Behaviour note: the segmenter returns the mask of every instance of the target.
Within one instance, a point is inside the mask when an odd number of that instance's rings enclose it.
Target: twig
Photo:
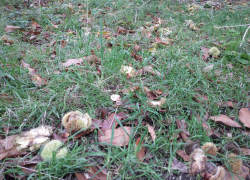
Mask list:
[[[241,47],[244,41],[246,35],[250,27],[250,24],[245,32],[241,43],[240,46]]]
[[[242,25],[238,25],[232,26],[228,26],[214,27],[214,28],[218,29],[223,28],[227,28],[236,27],[249,26],[250,24],[246,24]]]
[[[139,7],[136,9],[135,18],[135,22],[133,23],[136,23],[137,16],[138,10],[146,4],[150,2],[152,0],[150,0],[144,3]]]
[[[38,172],[37,170],[32,169],[21,166],[17,165],[18,167],[32,171],[38,173]],[[65,180],[64,179],[55,177],[56,176],[53,176],[40,172],[39,173],[40,173],[47,176],[57,179],[61,180]]]

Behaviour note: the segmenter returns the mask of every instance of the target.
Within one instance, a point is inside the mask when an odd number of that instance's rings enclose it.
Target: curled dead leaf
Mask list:
[[[98,140],[100,141],[98,142],[112,144],[112,145],[121,146],[128,145],[130,139],[129,135],[131,134],[131,127],[124,126],[125,132],[122,127],[120,127],[116,129],[115,128],[113,132],[112,133],[112,129],[108,129],[104,131],[101,132],[103,133],[99,133]]]
[[[36,70],[30,67],[30,65],[23,61],[22,62],[23,67],[27,68],[29,71],[29,76],[30,76],[32,81],[39,87],[45,85],[49,84],[48,83],[48,82],[47,80],[42,78],[40,74],[36,74]]]
[[[183,160],[187,162],[190,161],[190,156],[186,154],[184,150],[177,150],[177,152],[176,152]]]
[[[153,141],[156,139],[156,136],[154,128],[148,124],[147,123],[148,131],[149,132],[151,136]]]
[[[145,157],[146,156],[145,147],[143,146],[143,142],[141,142],[139,149],[141,149],[137,152],[136,157],[137,155],[138,159],[142,161]],[[141,139],[142,138],[138,137],[135,143],[136,146],[135,147],[136,151],[138,147],[141,140]]]
[[[241,126],[236,122],[234,121],[230,118],[225,115],[220,115],[218,116],[210,116],[209,119],[214,120],[216,122],[224,124],[229,126],[234,127],[242,128],[242,126]]]
[[[17,26],[12,26],[8,25],[5,27],[5,31],[8,32],[13,32],[21,28]]]
[[[248,108],[241,108],[239,112],[239,116],[238,114],[240,120],[246,127],[250,128],[250,110],[249,112]]]

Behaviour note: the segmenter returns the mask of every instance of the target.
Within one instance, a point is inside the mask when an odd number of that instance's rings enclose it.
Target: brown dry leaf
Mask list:
[[[104,130],[111,129],[113,124],[114,122],[115,124],[115,129],[118,124],[116,121],[117,118],[119,121],[128,117],[128,114],[123,112],[121,112],[117,114],[113,113],[109,115],[107,119],[103,121],[103,125],[101,131],[106,131]]]
[[[227,66],[227,67],[231,69],[233,69],[235,67],[230,63],[225,65]]]
[[[202,122],[202,126],[204,130],[206,135],[211,136],[213,133],[214,135],[214,133],[213,129],[209,127],[206,123],[207,122]]]
[[[161,76],[161,73],[159,71],[155,70],[154,70],[152,65],[147,65],[149,66],[146,66],[143,68],[144,72],[148,72],[154,75],[157,74],[155,75]]]
[[[152,91],[148,91],[146,94],[148,98],[148,99],[153,100],[158,98],[158,96]]]
[[[246,179],[246,178],[249,173],[249,168],[243,165],[242,164],[241,172],[238,174],[234,174],[234,173],[231,174],[230,171],[229,172],[226,168],[225,170],[225,173],[224,180],[239,180]],[[232,176],[232,175],[233,174],[233,177]]]
[[[22,155],[25,155],[29,153],[27,152],[19,152],[15,146],[14,146],[13,142],[17,136],[18,135],[14,135],[12,136],[8,136],[4,139],[0,139],[0,160],[1,160],[7,157],[14,157]]]
[[[239,112],[239,116],[238,114],[240,120],[246,127],[250,128],[250,110],[249,112],[248,108],[241,108]]]
[[[34,29],[34,30],[42,27],[36,22],[34,20],[31,24],[32,29]]]
[[[188,171],[188,167],[186,165],[179,161],[175,158],[173,158],[171,166],[171,169],[180,171],[181,172],[186,173]]]
[[[210,56],[208,51],[210,50],[209,49],[205,47],[201,47],[202,54],[202,58],[205,62]]]
[[[156,139],[156,136],[154,128],[148,124],[147,123],[148,131],[149,132],[151,136],[153,141]]]
[[[159,38],[155,38],[155,40],[157,44],[168,45],[170,44],[172,40],[170,39],[169,38],[169,43],[168,41],[164,41],[163,39],[163,41]]]
[[[189,131],[186,130],[187,124],[185,121],[185,120],[178,121],[180,120],[176,119],[176,121],[178,129],[180,129],[181,130],[180,135],[185,142],[191,143],[192,141],[188,139],[188,135],[190,135]]]
[[[203,70],[204,72],[208,72],[212,70],[214,66],[213,64],[206,66]]]
[[[146,155],[145,147],[143,146],[143,142],[141,142],[140,147],[140,151],[138,151],[136,155],[138,158],[138,159],[142,161],[145,157]],[[136,150],[138,146],[141,140],[141,139],[142,138],[138,137],[135,143],[136,144],[136,148],[135,148]]]
[[[90,180],[88,179],[97,180],[107,180],[108,178],[107,174],[106,169],[104,169],[98,173],[98,174],[93,177],[93,176],[100,168],[97,166],[89,166],[86,172],[82,173],[84,172],[79,172],[75,173],[75,175],[77,178],[77,180]]]
[[[68,67],[72,65],[76,65],[80,64],[85,60],[82,58],[78,58],[80,59],[69,59],[64,63],[61,64],[63,68],[64,67]]]
[[[74,173],[77,179],[78,180],[89,180],[85,177],[85,173],[77,172]],[[88,177],[87,173],[86,176]]]
[[[133,91],[138,90],[141,88],[139,86],[135,86],[133,87],[121,90],[122,93],[126,95],[129,95],[131,91],[132,92],[135,92]]]
[[[27,68],[29,70],[29,74],[31,78],[32,81],[39,87],[45,85],[49,84],[48,83],[48,82],[47,80],[42,78],[39,74],[36,74],[36,70],[30,67],[30,65],[23,61],[22,62],[23,67]]]
[[[205,104],[208,103],[209,100],[207,96],[198,94],[195,94],[194,98],[193,96],[193,100],[194,100],[199,103]]]
[[[61,47],[64,48],[67,44],[68,43],[64,40],[61,40]]]
[[[142,49],[141,46],[137,45],[136,43],[134,47],[135,52],[137,52],[141,50]]]
[[[232,102],[230,101],[226,101],[228,102],[220,102],[216,104],[221,107],[224,106],[234,108],[234,106]]]
[[[13,32],[17,30],[18,29],[20,29],[20,27],[16,26],[7,25],[5,29],[6,32]]]
[[[98,136],[99,134],[98,138],[99,142],[103,143],[107,143],[110,144],[111,142],[112,141],[112,145],[121,146],[128,145],[130,138],[131,137],[127,136],[131,134],[131,127],[125,126],[124,125],[125,132],[122,127],[120,127],[116,129],[114,129],[113,134],[113,141],[112,139],[111,141],[112,133],[112,129],[108,129],[99,133]]]
[[[163,90],[159,89],[155,91],[158,95],[162,95],[163,94]]]
[[[242,126],[241,126],[236,122],[234,121],[230,118],[225,115],[220,115],[218,116],[210,116],[209,119],[214,120],[216,122],[224,124],[229,126],[234,127],[242,128]]]
[[[249,157],[250,153],[250,149],[245,147],[242,147],[240,148],[242,153],[243,153],[243,155],[247,156],[248,155]]]
[[[176,152],[183,160],[187,162],[190,161],[190,156],[186,154],[184,150],[177,150],[177,152]]]

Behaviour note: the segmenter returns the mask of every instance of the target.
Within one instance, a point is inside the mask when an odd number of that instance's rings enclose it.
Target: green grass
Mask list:
[[[144,1],[139,0],[129,1],[94,0],[84,1],[70,1],[61,1],[48,2],[49,6],[40,8],[34,7],[27,8],[22,1],[12,1],[8,3],[1,1],[0,30],[1,35],[5,34],[15,41],[13,45],[7,46],[0,40],[0,94],[10,96],[11,100],[4,101],[0,95],[0,125],[11,126],[10,131],[7,135],[1,127],[0,132],[1,136],[12,135],[37,127],[42,124],[51,125],[58,125],[63,115],[69,111],[76,110],[89,113],[92,118],[99,118],[96,108],[115,108],[113,103],[110,99],[110,94],[118,94],[122,95],[122,99],[134,104],[134,110],[130,111],[120,107],[117,112],[128,111],[130,116],[121,123],[138,120],[140,124],[133,127],[133,133],[128,147],[101,147],[97,139],[97,130],[83,138],[83,144],[75,142],[72,144],[66,143],[70,151],[66,158],[59,160],[54,159],[50,162],[42,162],[37,165],[36,172],[29,175],[29,179],[51,179],[55,177],[64,179],[77,172],[83,172],[89,164],[95,164],[107,169],[109,175],[114,179],[165,179],[172,173],[170,163],[173,157],[178,157],[175,152],[179,149],[183,149],[185,142],[172,138],[174,134],[180,132],[174,119],[183,119],[187,122],[191,140],[200,140],[201,144],[213,140],[206,135],[201,123],[197,119],[197,115],[204,117],[207,112],[211,116],[223,114],[233,117],[239,123],[238,112],[241,107],[249,107],[250,93],[249,65],[243,64],[239,60],[241,54],[249,54],[250,44],[245,40],[250,38],[249,31],[242,46],[239,46],[247,26],[231,28],[214,29],[214,26],[230,26],[244,24],[249,24],[250,10],[248,6],[232,5],[235,12],[231,12],[230,6],[225,5],[219,10],[209,8],[202,10],[198,10],[193,14],[189,13],[185,3],[180,4],[169,1],[160,2],[155,0],[143,5]],[[103,37],[102,41],[104,53],[97,47],[100,43],[100,36],[95,36],[100,30],[100,19],[102,23],[102,31],[108,31],[114,35],[118,26],[137,31],[146,23],[153,21],[153,15],[167,21],[160,27],[168,27],[172,32],[169,36],[173,41],[172,45],[159,47],[155,56],[148,52],[154,38],[149,39],[142,36],[140,32],[135,34],[119,35],[111,40],[121,46],[113,45],[111,52],[106,45],[107,41]],[[162,89],[164,93],[168,93],[167,100],[163,107],[168,111],[161,113],[147,104],[147,97],[143,92],[137,94],[139,98],[134,98],[133,94],[123,95],[120,90],[135,86],[147,86],[151,90]],[[95,68],[89,65],[71,66],[69,71],[60,65],[68,59],[84,57],[91,54],[92,49],[99,58],[103,57],[101,66],[102,74],[98,76]],[[36,44],[23,41],[23,32],[5,33],[4,28],[8,25],[20,26],[26,30],[34,20],[42,26],[42,33],[36,36]],[[130,64],[137,70],[151,63],[165,78],[148,74],[129,79],[120,73],[121,66]],[[215,145],[220,147],[231,141],[241,146],[250,147],[249,138],[245,136],[237,129],[229,128],[225,132],[231,131],[233,135],[231,139],[225,134],[220,135],[221,141]],[[145,135],[143,142],[148,154],[154,157],[144,162],[137,161],[134,145],[136,137]],[[39,88],[30,79],[28,70],[21,66],[22,60],[29,64],[44,78],[48,79],[48,85]],[[222,53],[218,59],[211,58],[207,63],[201,59],[201,46],[210,48],[216,45]],[[141,46],[142,50],[138,52],[143,58],[143,62],[135,61],[130,55],[135,43]],[[23,175],[21,168],[10,162],[5,174]],[[209,100],[209,104],[198,103],[192,99],[197,92],[207,96]],[[147,132],[147,127],[141,122],[147,122],[155,128],[157,137],[154,142]],[[230,100],[237,102],[234,109],[219,107],[215,104]],[[86,15],[86,10],[91,10],[91,23],[79,22],[81,16]],[[199,31],[191,31],[184,21],[190,19],[199,27]],[[48,41],[44,37],[45,28],[50,26],[52,32]],[[208,125],[215,129],[226,127],[216,124],[212,121],[207,121]],[[210,72],[204,73],[203,68],[211,64],[215,65]],[[83,27],[91,27],[92,34],[85,36]],[[71,2],[74,6],[73,12],[63,5]],[[64,49],[60,44],[61,39],[69,41]],[[75,31],[77,35],[67,35],[67,30]],[[142,112],[149,112],[149,118],[143,118]],[[23,159],[31,159],[36,154],[30,154]],[[56,57],[52,60],[51,53],[56,50]],[[82,10],[77,9],[78,4],[85,5]],[[233,70],[227,67],[228,62],[233,64]],[[53,40],[58,42],[53,46],[48,46]],[[220,70],[222,75],[216,76],[216,70]],[[249,162],[249,157],[242,157],[245,162]],[[58,29],[53,28],[52,23],[58,24]],[[125,48],[124,43],[133,45]],[[137,15],[135,24],[135,13],[138,8]],[[194,73],[188,69],[187,62]],[[229,73],[233,73],[233,77],[229,78]],[[221,162],[226,159],[222,155]],[[201,27],[198,23],[205,23]],[[165,120],[172,120],[170,124]],[[62,128],[55,131],[60,132]],[[60,70],[60,74],[55,73]]]

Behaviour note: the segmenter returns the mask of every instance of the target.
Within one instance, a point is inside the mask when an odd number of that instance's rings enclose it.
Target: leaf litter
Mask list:
[[[130,137],[133,133],[129,123],[125,126],[119,126],[122,120],[130,116],[127,112],[111,113],[102,110],[100,119],[93,119],[93,123],[88,130],[81,132],[74,136],[75,140],[85,135],[88,135],[95,130],[98,131],[98,141],[106,145],[127,146],[132,139]],[[148,23],[139,31],[145,38],[151,38],[151,45],[160,46],[173,45],[174,40],[166,37],[160,37],[159,32],[166,36],[172,33],[168,28],[160,28],[166,21],[154,16],[153,21]],[[190,164],[191,168],[182,163],[175,158],[172,159],[171,169],[183,172],[189,172],[192,174],[203,171],[204,159],[202,151],[196,151],[199,155],[194,154],[190,156],[186,154],[184,150],[178,150],[176,153],[186,161],[191,158]],[[146,103],[160,112],[161,107],[165,104],[167,100],[164,94],[164,90],[159,89],[153,92],[148,88],[131,85],[131,87],[120,91],[125,95],[132,93],[143,92],[149,100]],[[153,65],[149,64],[136,71],[129,62],[129,68],[134,70],[132,74],[124,70],[128,80],[135,76],[140,77],[146,74],[162,77],[164,79],[165,75],[158,71]],[[68,59],[60,65],[65,68],[75,65],[84,65],[84,61],[95,66],[101,65],[101,61],[99,57],[94,54],[77,59]],[[183,120],[177,120],[177,127],[180,132],[175,138],[180,142],[183,140],[188,143],[193,143],[189,138],[190,134],[188,130],[188,124]],[[33,44],[37,39],[39,34],[44,30],[34,19],[31,25],[32,30],[23,32],[28,36],[23,39]],[[130,55],[137,61],[143,62],[144,58],[140,51],[144,50],[145,46],[135,42],[135,45],[126,43],[126,49],[131,47],[132,51]],[[28,69],[32,81],[38,86],[48,85],[47,80],[36,74],[36,70],[30,67],[30,65],[22,61],[23,66]],[[237,122],[225,115],[210,116],[211,120],[231,127],[242,128]],[[78,179],[90,179],[101,168],[97,166],[89,166],[85,172],[74,173]],[[143,139],[139,146],[140,137],[135,141],[135,145],[138,149],[137,156],[139,160],[144,160],[146,151],[143,143],[148,144]],[[247,127],[249,127],[249,110],[246,108],[241,108],[238,115],[240,121]],[[16,145],[12,143],[5,145],[6,151],[2,159],[13,156],[14,157],[25,154],[18,154],[17,149],[11,149]],[[138,32],[118,25],[115,36],[119,35],[134,36]],[[210,101],[207,95],[196,94],[194,100],[202,105],[209,105]],[[205,62],[213,60],[208,48],[201,47],[201,57]],[[65,133],[57,134],[53,133],[52,138],[67,142],[69,134]],[[193,21],[189,21],[188,28],[196,33],[200,32],[200,26],[196,25]],[[148,132],[154,142],[157,138],[154,128],[147,123]],[[235,108],[235,104],[230,101],[227,101],[216,104],[220,107],[228,107]],[[215,131],[204,121],[202,123],[204,129],[208,130],[207,135],[211,137]],[[101,170],[94,179],[108,179],[107,172]],[[109,41],[113,40],[111,31],[103,31],[102,33],[104,38]],[[20,29],[20,27],[14,26],[6,26],[5,32],[14,32]],[[73,4],[64,4],[68,9],[70,14],[74,14],[76,9]],[[81,22],[91,23],[88,21],[93,21],[90,10],[88,17],[81,17]],[[191,13],[195,13],[201,9],[193,5],[187,10]],[[35,143],[28,138],[24,149],[30,148]],[[207,73],[213,69],[214,64],[204,66],[206,67],[202,70]],[[71,44],[67,41],[61,40],[60,43],[61,49]],[[66,36],[73,36],[77,35],[77,31],[67,30]],[[115,102],[122,100],[119,94],[115,94],[115,98],[111,96],[111,100]],[[246,167],[242,167],[242,172],[241,176],[245,179],[248,172]],[[52,28],[45,28],[51,30],[58,28],[57,23],[52,23]],[[56,51],[55,48],[51,54],[52,59],[56,57]],[[34,172],[23,168],[22,170],[27,174]],[[53,40],[49,46],[55,46],[57,42]],[[241,149],[248,155],[249,148]],[[211,82],[219,82],[213,80],[206,76],[207,80]],[[13,136],[26,139],[27,137],[22,135]],[[193,74],[195,73],[188,64],[189,71]],[[207,6],[216,7],[216,5],[207,3]],[[45,39],[49,40],[50,36],[45,34]],[[5,43],[14,44],[10,41],[6,41]],[[86,37],[90,32],[86,30]],[[34,162],[29,169],[33,169]],[[230,174],[226,169],[226,175]],[[105,14],[103,11],[98,14]],[[159,101],[152,101],[159,98]],[[100,35],[99,31],[96,35]],[[153,49],[156,51],[158,47]],[[78,4],[79,8],[82,5]],[[227,67],[232,69],[232,66]],[[11,138],[10,136],[5,139]],[[237,176],[234,176],[237,180]]]

